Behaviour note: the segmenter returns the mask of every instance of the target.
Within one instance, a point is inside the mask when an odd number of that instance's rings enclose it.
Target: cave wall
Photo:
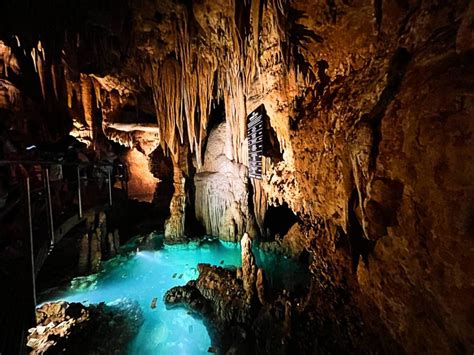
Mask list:
[[[262,224],[268,207],[286,204],[301,220],[291,233],[291,245],[304,246],[311,256],[311,270],[315,276],[314,294],[328,302],[318,304],[330,314],[341,289],[348,295],[346,312],[360,312],[367,329],[382,333],[408,351],[466,352],[474,345],[472,321],[472,286],[469,273],[473,266],[471,229],[473,225],[472,90],[473,70],[472,45],[473,2],[465,0],[397,1],[366,0],[340,1],[249,1],[241,4],[231,0],[183,2],[142,0],[118,7],[107,20],[81,13],[87,20],[86,30],[74,22],[67,35],[41,42],[20,32],[30,40],[17,46],[11,38],[0,43],[1,73],[0,104],[16,117],[28,120],[26,112],[38,102],[56,100],[65,114],[52,123],[71,120],[71,133],[97,150],[107,139],[121,144],[147,161],[158,146],[172,159],[174,193],[165,230],[171,240],[181,240],[185,233],[186,181],[194,181],[196,215],[208,233],[235,241],[246,231],[255,236],[266,227]],[[282,152],[282,161],[265,160],[263,181],[248,181],[246,165],[246,115],[263,103]],[[27,91],[5,76],[7,70],[19,72],[19,61],[24,65],[23,72],[35,77],[36,96],[30,102],[15,106]],[[226,122],[211,132],[208,120],[212,100],[218,98],[224,101]],[[197,173],[193,179],[182,162],[192,155]],[[16,55],[26,49],[21,61],[10,55],[13,47]],[[136,107],[136,116],[131,119],[126,107]],[[43,129],[46,140],[54,123]],[[108,22],[117,15],[122,21]]]
[[[465,248],[472,243],[469,238],[472,221],[472,144],[469,137],[472,131],[472,101],[468,92],[473,73],[471,58],[462,48],[457,29],[462,22],[471,22],[469,11],[462,15],[466,2],[439,2],[412,4],[400,2],[373,8],[370,2],[354,2],[349,5],[337,4],[333,10],[335,21],[315,23],[308,17],[304,22],[324,39],[312,52],[327,68],[319,74],[314,91],[302,99],[302,114],[297,115],[291,138],[299,190],[306,204],[304,212],[340,226],[350,237],[355,227],[349,223],[350,210],[354,208],[363,238],[374,242],[359,249],[354,257],[361,258],[357,271],[356,291],[364,295],[362,302],[369,304],[386,325],[393,336],[409,353],[422,349],[432,351],[464,351],[472,345],[471,327],[468,320],[472,315],[471,287],[467,281],[474,261]],[[324,5],[301,4],[301,9],[308,13],[323,11]],[[356,191],[357,203],[351,205],[350,196]]]

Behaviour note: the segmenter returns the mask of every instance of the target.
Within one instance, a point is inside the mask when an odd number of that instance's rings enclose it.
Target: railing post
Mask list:
[[[31,194],[30,181],[29,177],[26,178],[27,196],[28,222],[29,226],[29,231],[30,253],[31,270],[32,282],[32,288],[34,308],[36,308],[37,303],[36,296],[36,283],[34,254],[33,231],[32,215],[31,202]]]
[[[80,167],[78,164],[77,169],[77,175],[78,189],[77,187],[78,199],[79,217],[80,218],[84,217],[83,216],[82,205],[81,186]]]
[[[112,198],[112,189],[111,178],[111,174],[110,169],[107,169],[108,173],[108,185],[109,199],[109,203],[111,207],[113,203]]]
[[[46,183],[48,202],[48,212],[50,220],[50,232],[51,236],[50,245],[50,250],[54,245],[55,237],[53,216],[52,205],[51,194],[50,181],[49,168],[45,168],[46,174]]]

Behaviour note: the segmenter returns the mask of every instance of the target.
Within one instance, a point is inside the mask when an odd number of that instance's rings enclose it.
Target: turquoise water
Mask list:
[[[192,279],[196,279],[198,275],[196,268],[198,263],[235,267],[241,266],[240,249],[238,245],[214,241],[198,245],[166,247],[156,250],[140,251],[140,247],[133,243],[124,247],[122,255],[103,263],[102,269],[98,274],[74,279],[66,289],[56,290],[43,298],[44,302],[57,301],[80,302],[86,304],[91,304],[103,302],[110,303],[126,298],[138,301],[143,312],[144,322],[134,340],[129,345],[128,354],[208,354],[208,349],[211,345],[210,337],[202,321],[191,316],[182,308],[167,310],[163,302],[163,296],[168,289],[178,285],[183,285]],[[256,251],[257,264],[264,265],[270,282],[276,286],[291,288],[296,279],[294,275],[304,276],[304,270],[296,263],[283,257]],[[152,309],[151,305],[153,298],[157,299],[156,308]]]

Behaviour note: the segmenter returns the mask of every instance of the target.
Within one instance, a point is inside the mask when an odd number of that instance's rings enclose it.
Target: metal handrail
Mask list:
[[[58,160],[59,161],[49,160],[20,160],[22,159],[14,160],[8,160],[2,159],[4,160],[0,160],[0,166],[5,165],[21,164],[30,165],[40,165],[42,166],[55,165],[76,166],[84,167],[89,166],[112,166],[110,167],[116,166],[112,163],[98,162],[83,162],[79,161],[75,162],[64,161]],[[120,164],[125,165],[124,162]]]
[[[32,194],[37,190],[45,191],[47,199],[48,220],[50,237],[49,241],[50,245],[46,256],[50,254],[55,245],[55,231],[54,226],[50,179],[50,169],[52,165],[72,166],[77,168],[77,183],[78,211],[79,219],[83,219],[83,209],[82,200],[81,181],[91,181],[100,179],[93,179],[81,176],[80,169],[88,167],[107,167],[114,168],[117,164],[102,162],[83,162],[79,161],[75,162],[68,161],[42,160],[28,160],[16,159],[14,160],[0,160],[0,166],[25,165],[40,165],[42,168],[42,179],[44,182],[44,187],[37,189],[32,189],[30,179],[30,174],[24,177],[26,185],[26,195],[28,222],[28,232],[29,236],[31,267],[33,295],[34,303],[36,307],[36,288],[35,281],[36,275],[35,260],[33,244],[33,222],[32,199]],[[109,168],[106,173],[104,170],[104,177],[108,183],[108,200],[110,206],[113,206],[112,191],[112,172]],[[120,165],[127,169],[126,163],[120,162]]]

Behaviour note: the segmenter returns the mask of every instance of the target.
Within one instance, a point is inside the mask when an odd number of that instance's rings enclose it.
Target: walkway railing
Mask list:
[[[116,181],[126,197],[128,193],[127,178],[127,168],[124,164],[74,162],[35,160],[0,160],[0,167],[8,170],[10,180],[15,180],[15,186],[10,187],[7,203],[0,211],[0,252],[7,248],[15,252],[15,246],[8,245],[7,237],[13,240],[23,240],[24,250],[19,252],[18,265],[13,261],[8,267],[26,271],[25,276],[29,274],[29,286],[12,276],[12,289],[23,294],[16,300],[14,294],[2,296],[24,308],[36,307],[36,276],[54,247],[69,230],[84,220],[84,210],[101,205],[113,206],[113,185]],[[0,342],[0,354],[20,350],[23,339],[12,337]],[[23,225],[26,220],[27,229],[22,236],[13,236],[6,232],[6,225]],[[25,312],[25,319],[32,319],[26,313],[35,314],[31,311],[18,309],[19,312]],[[17,335],[22,337],[24,328]],[[0,260],[0,271],[4,260]],[[0,324],[4,323],[5,319],[0,319]],[[26,296],[26,292],[31,296]]]

